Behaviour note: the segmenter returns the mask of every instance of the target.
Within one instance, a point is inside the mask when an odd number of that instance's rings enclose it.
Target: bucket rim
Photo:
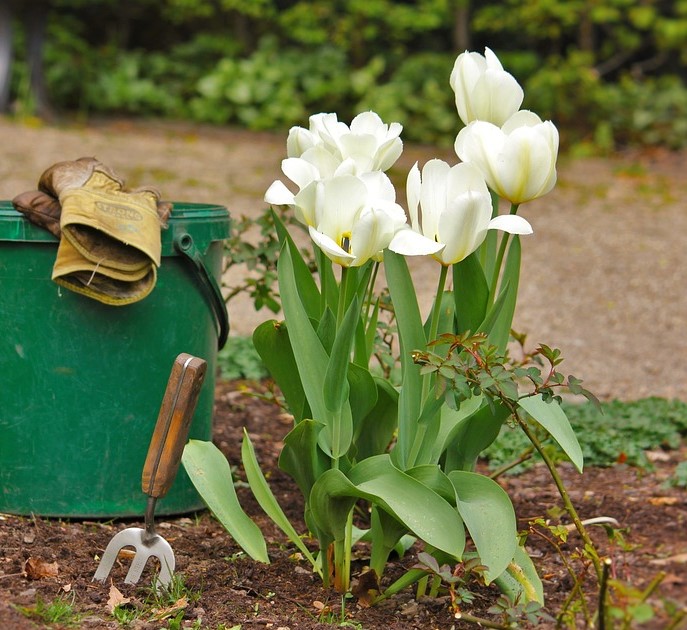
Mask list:
[[[172,211],[170,215],[168,229],[162,229],[163,248],[167,254],[172,250],[165,246],[165,242],[173,237],[174,229],[183,225],[195,230],[200,230],[208,226],[214,226],[219,229],[213,229],[209,234],[198,234],[200,242],[207,241],[222,240],[229,236],[229,223],[230,217],[228,209],[224,205],[213,203],[176,201],[172,201]],[[32,223],[21,213],[17,211],[9,200],[0,200],[0,241],[7,242],[24,242],[57,243],[58,239],[48,231]]]

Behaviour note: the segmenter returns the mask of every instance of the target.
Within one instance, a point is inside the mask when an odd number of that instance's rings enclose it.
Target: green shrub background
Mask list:
[[[489,45],[525,88],[526,106],[559,125],[564,146],[587,146],[609,151],[623,146],[660,145],[675,149],[687,146],[687,1],[629,0],[543,0],[539,2],[444,0],[141,0],[132,4],[111,0],[51,0],[45,49],[46,79],[52,104],[60,110],[80,114],[155,116],[237,126],[258,130],[283,130],[294,124],[305,124],[310,113],[335,110],[344,120],[367,108],[405,124],[404,139],[427,143],[450,144],[460,124],[446,83],[456,55],[466,48],[482,52]],[[12,91],[16,111],[31,109],[21,23],[17,19]]]

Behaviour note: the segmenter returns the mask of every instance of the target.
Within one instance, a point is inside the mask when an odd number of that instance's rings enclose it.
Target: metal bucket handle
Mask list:
[[[211,306],[214,313],[218,330],[218,350],[222,349],[227,341],[229,330],[229,320],[223,296],[213,275],[205,265],[202,255],[197,248],[191,235],[186,232],[179,232],[173,238],[174,249],[192,263],[201,282],[200,286]]]

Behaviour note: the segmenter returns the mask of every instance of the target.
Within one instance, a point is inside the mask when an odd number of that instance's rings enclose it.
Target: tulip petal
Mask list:
[[[500,215],[495,217],[489,222],[488,229],[498,229],[513,234],[523,235],[532,234],[533,230],[529,222],[519,215]]]
[[[302,158],[285,158],[281,164],[283,173],[301,189],[308,185],[312,181],[321,178],[318,169],[312,164]]]
[[[264,201],[271,205],[294,205],[294,194],[279,180],[275,180],[267,190],[264,196]]]
[[[502,130],[505,134],[509,134],[520,127],[533,127],[542,123],[541,118],[535,113],[529,110],[519,110],[510,117],[502,126]]]
[[[418,206],[420,202],[421,180],[421,176],[417,161],[411,168],[408,175],[406,185],[406,195],[408,206],[410,222],[413,229],[418,232],[420,231]]]
[[[333,239],[310,226],[309,233],[314,243],[333,261],[340,265],[348,267],[355,258],[355,256],[347,252],[338,245]]]
[[[341,136],[339,140],[339,148],[344,158],[351,158],[355,161],[357,174],[367,172],[373,170],[373,162],[377,148],[377,140],[373,135],[365,134],[358,135],[352,133]]]
[[[450,201],[448,208],[441,216],[439,220],[439,230],[440,240],[447,245],[440,255],[441,263],[448,265],[456,263],[464,259],[480,245],[486,236],[487,230],[491,215],[491,202],[488,194],[471,191],[467,191]]]
[[[555,170],[552,171],[552,166],[555,162],[555,156],[552,156],[551,148],[535,127],[524,126],[516,129],[508,136],[499,160],[502,167],[499,173],[497,192],[513,203],[524,203],[540,196],[551,190],[555,182]]]
[[[355,116],[351,122],[350,129],[353,134],[370,134],[375,135],[380,130],[385,131],[386,126],[379,115],[373,111],[366,111]]]
[[[295,195],[293,202],[295,206],[294,210],[297,220],[309,226],[317,225],[318,190],[321,197],[322,182],[313,181]]]
[[[340,242],[342,235],[351,233],[355,222],[366,203],[368,194],[367,189],[363,181],[358,177],[350,175],[345,175],[327,180],[323,184],[323,202],[321,215],[317,216],[316,228],[320,232],[326,234],[336,242]]]
[[[314,135],[308,130],[299,126],[295,126],[290,129],[287,139],[287,155],[289,158],[294,157],[301,157],[303,153],[314,145],[316,141]]]
[[[444,247],[444,243],[439,243],[428,238],[412,229],[407,225],[398,230],[389,244],[388,249],[404,256],[413,255],[432,255],[441,251]]]
[[[482,121],[475,121],[460,131],[455,142],[455,152],[463,162],[473,162],[481,171],[489,187],[500,194],[499,173],[500,155],[507,137],[498,126]]]
[[[403,149],[403,144],[400,138],[396,137],[393,137],[380,145],[377,151],[375,166],[379,171],[387,171],[398,159],[402,153]],[[401,125],[397,123],[392,123],[391,127],[398,125],[400,131]]]
[[[422,184],[420,194],[420,203],[422,212],[421,225],[423,234],[431,239],[438,239],[438,224],[440,215],[445,212],[447,205],[447,182],[450,166],[442,160],[432,159],[425,164],[422,170]]]
[[[396,196],[396,192],[392,182],[386,174],[380,171],[374,171],[362,174],[360,177],[366,185],[370,198],[376,200],[382,200],[391,202],[395,202]]]
[[[355,259],[350,266],[359,266],[375,256],[388,246],[394,235],[396,225],[392,218],[384,210],[370,208],[362,212],[359,218],[354,225],[351,236],[351,252],[355,255]]]
[[[447,199],[450,200],[469,190],[470,190],[489,196],[488,188],[483,175],[479,168],[474,163],[464,162],[451,167],[448,173],[447,182]]]
[[[505,71],[497,56],[487,47],[484,56],[476,52],[460,54],[456,60],[449,81],[455,93],[456,106],[459,116],[465,125],[477,120],[489,122],[501,126],[522,104],[524,93],[522,88],[511,74]]]
[[[318,179],[323,179],[334,176],[335,173],[341,162],[340,158],[334,155],[322,145],[319,144],[305,151],[302,155],[302,159],[313,166],[316,170]]]

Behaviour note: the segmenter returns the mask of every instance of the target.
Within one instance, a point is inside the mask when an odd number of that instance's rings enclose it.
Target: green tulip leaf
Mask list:
[[[328,355],[331,353],[336,335],[336,318],[330,308],[326,307],[323,312],[321,317],[318,323],[316,323],[317,335]]]
[[[241,449],[242,461],[248,482],[252,492],[261,508],[284,533],[288,538],[301,552],[314,567],[316,563],[311,554],[281,508],[270,488],[259,466],[254,449],[247,432],[244,427],[244,436]]]
[[[456,491],[457,508],[470,534],[482,563],[488,567],[485,576],[487,583],[491,582],[505,571],[514,556],[517,545],[517,524],[514,510],[509,496],[498,483],[483,475],[464,471],[451,471],[448,476]]]
[[[279,385],[281,391],[296,422],[300,422],[304,418],[310,416],[310,409],[307,402],[290,341],[286,323],[269,320],[257,327],[253,334],[253,344],[272,377]]]
[[[329,307],[334,313],[338,312],[339,291],[337,281],[333,271],[332,261],[318,248],[316,248],[315,256],[322,289],[322,298],[324,301],[323,307]]]
[[[447,472],[457,470],[472,471],[481,452],[489,446],[498,436],[502,426],[509,415],[507,408],[499,403],[495,403],[493,408],[487,405],[482,406],[475,412],[456,423],[447,437],[445,444],[446,458],[444,468]]]
[[[359,425],[364,419],[374,408],[378,399],[378,389],[377,382],[367,368],[351,363],[348,367],[347,377],[349,386],[349,402],[353,419],[355,436],[359,436],[360,432]]]
[[[499,234],[497,230],[488,230],[485,239],[477,251],[478,258],[481,264],[487,279],[491,279],[493,275],[496,258]],[[492,206],[492,218],[498,216],[499,212],[500,198],[495,192],[490,190]]]
[[[290,475],[296,482],[304,497],[309,496],[312,487],[321,474],[329,468],[329,459],[318,446],[319,435],[324,425],[311,419],[306,419],[296,425],[284,438],[284,444],[279,457],[279,467]]]
[[[351,406],[354,413],[354,432],[353,443],[357,446],[356,459],[360,461],[372,456],[384,453],[392,440],[396,426],[398,406],[398,393],[386,380],[379,378],[373,378],[376,395],[374,406],[364,416],[356,415],[355,409],[363,410],[362,406],[355,403],[356,398],[361,397],[357,393],[358,385],[354,384],[357,380],[351,380]],[[365,388],[368,388],[367,377],[364,378]],[[366,394],[367,402],[372,399]],[[353,371],[351,371],[348,378],[351,379]],[[369,372],[365,371],[369,377]]]
[[[324,378],[329,360],[328,355],[310,321],[298,294],[293,268],[292,257],[288,248],[283,248],[278,264],[278,273],[280,290],[285,318],[288,323],[290,337],[298,342],[292,344],[293,355],[306,397],[315,419],[325,422],[329,415],[323,398]]]
[[[333,413],[340,413],[348,397],[349,387],[347,375],[354,339],[354,332],[360,316],[357,296],[353,296],[353,298],[336,335],[327,367],[324,380],[324,402],[327,410]]]
[[[399,400],[399,416],[398,439],[393,456],[401,467],[405,469],[417,430],[417,422],[422,410],[422,379],[419,368],[413,361],[411,353],[416,350],[424,350],[427,344],[414,286],[404,257],[385,249],[384,255],[385,271],[391,297],[394,305],[399,337],[403,387],[401,389]]]
[[[494,303],[488,310],[485,318],[479,326],[477,332],[489,334],[491,333],[507,300],[509,297],[509,285],[507,282],[501,286],[501,290]]]
[[[345,475],[338,469],[329,469],[320,476],[313,486],[308,501],[311,511],[312,518],[317,526],[318,531],[324,534],[326,538],[339,541],[344,540],[348,515],[353,507],[359,495],[355,487]]]
[[[364,361],[364,365],[369,365],[369,361],[374,349],[374,345],[377,332],[377,327],[379,315],[379,300],[377,300],[371,313],[369,321],[367,323],[367,327],[364,331],[365,346]]]
[[[353,467],[347,475],[361,494],[359,498],[365,498],[380,506],[425,542],[448,553],[458,560],[462,555],[465,542],[461,518],[452,505],[430,488],[394,466],[388,455],[379,455],[362,461]]]
[[[521,398],[517,404],[523,409],[553,437],[581,474],[583,470],[583,454],[578,440],[565,413],[557,401],[545,402],[540,394],[536,396]]]
[[[442,296],[441,305],[437,327],[437,333],[440,334],[446,332],[450,333],[454,332],[455,302],[453,292],[449,291],[445,291]],[[431,320],[431,313],[424,323],[424,327],[425,338],[429,341],[435,341],[429,339]]]
[[[476,252],[474,252],[466,258],[453,266],[453,273],[455,310],[458,334],[468,331],[477,331],[480,325],[485,319],[488,305],[489,287]]]
[[[407,474],[431,489],[453,506],[456,506],[455,491],[452,484],[445,473],[441,469],[438,465],[424,464],[406,470],[405,473]]]
[[[229,464],[224,456],[215,445],[210,442],[191,439],[185,446],[182,456],[182,462],[189,477],[204,502],[237,543],[251,558],[264,563],[269,563],[265,540],[258,526],[245,514],[238,501]]]
[[[489,341],[497,347],[499,352],[504,352],[510,338],[510,333],[517,300],[521,260],[521,246],[519,236],[515,235],[511,240],[502,276],[502,291],[505,295],[503,303],[489,331]]]
[[[440,429],[442,407],[446,407],[444,397],[437,398],[430,395],[422,408],[420,416],[417,421],[417,430],[414,437],[414,442],[410,450],[409,455],[406,461],[407,466],[416,466],[421,464],[436,463],[432,458],[435,442]]]
[[[456,559],[460,559],[465,543],[462,521],[456,509],[428,487],[393,466],[388,455],[380,455],[363,461],[350,469],[348,477],[338,470],[332,469],[323,474],[313,487],[309,502],[315,522],[320,530],[330,535],[336,540],[343,540],[346,518],[357,499],[364,499],[381,508],[410,531],[430,545],[446,552]]]
[[[390,553],[399,546],[399,543],[403,537],[407,535],[408,531],[407,527],[378,506],[373,506],[371,510],[371,525],[368,537],[371,545],[370,568],[376,570],[377,576],[381,578]]]
[[[484,401],[482,396],[474,396],[461,402],[457,410],[445,405],[441,408],[440,423],[438,432],[433,445],[433,449],[431,457],[432,461],[439,461],[442,454],[453,440],[462,422],[476,412],[480,407]]]
[[[514,604],[518,602],[526,604],[533,601],[544,606],[544,596],[543,585],[532,560],[523,547],[518,544],[513,559],[504,572],[494,582],[503,594]]]
[[[321,311],[320,305],[321,297],[311,271],[302,256],[298,248],[281,219],[273,210],[272,213],[278,237],[283,247],[285,243],[289,250],[292,261],[293,269],[299,294],[305,309],[308,315],[311,319],[319,319]]]

